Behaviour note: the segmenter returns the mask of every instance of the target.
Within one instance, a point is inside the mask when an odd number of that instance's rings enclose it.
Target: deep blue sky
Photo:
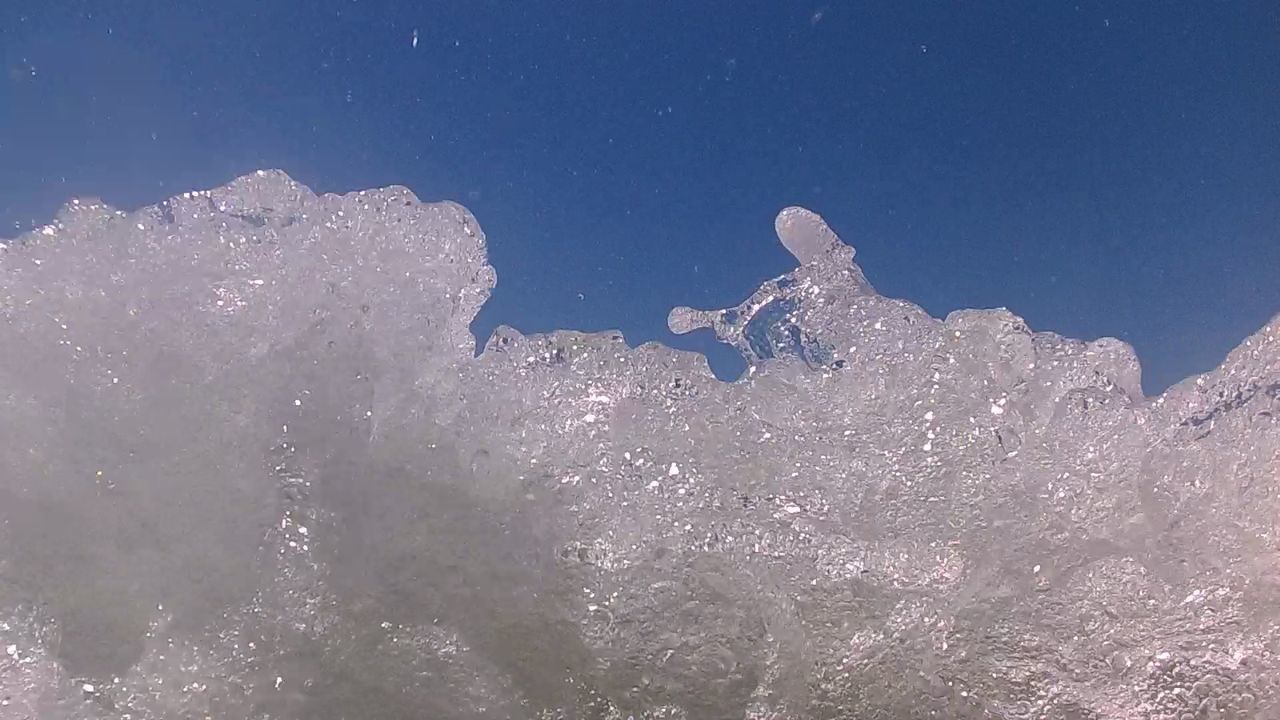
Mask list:
[[[1008,306],[1037,328],[1079,337],[1118,336],[1137,346],[1149,392],[1211,367],[1280,308],[1280,3],[1274,2],[645,2],[410,2],[354,0],[184,2],[5,0],[0,11],[0,237],[50,218],[69,196],[95,195],[128,209],[189,189],[211,187],[259,167],[280,167],[320,192],[404,183],[425,199],[454,198],[474,210],[487,234],[500,285],[475,326],[482,337],[499,322],[527,331],[621,328],[633,343],[656,338],[683,348],[708,344],[668,334],[664,319],[671,305],[728,306],[794,264],[772,237],[772,218],[784,205],[801,204],[820,212],[858,252],[858,259],[880,292],[916,301],[937,317],[959,307]]]

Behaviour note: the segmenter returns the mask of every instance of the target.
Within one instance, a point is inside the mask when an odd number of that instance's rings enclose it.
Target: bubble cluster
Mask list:
[[[456,203],[422,203],[405,187],[319,196],[279,172],[261,172],[129,213],[83,199],[0,252],[0,717],[102,720],[177,718],[873,718],[1263,718],[1280,712],[1280,544],[1274,519],[1280,512],[1280,318],[1247,339],[1217,370],[1146,398],[1133,350],[1117,340],[1078,341],[1034,330],[1008,310],[964,310],[937,320],[910,302],[877,294],[832,228],[808,209],[783,209],[775,229],[799,267],[765,283],[734,309],[671,311],[674,332],[709,328],[748,359],[748,374],[731,384],[715,379],[702,356],[651,343],[630,349],[619,333],[524,334],[501,327],[476,355],[469,325],[497,282],[477,220]]]

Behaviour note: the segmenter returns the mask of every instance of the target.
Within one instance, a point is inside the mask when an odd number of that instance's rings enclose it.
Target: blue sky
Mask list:
[[[321,0],[305,3],[9,0],[0,14],[0,237],[44,221],[70,196],[94,195],[128,209],[186,190],[212,186],[259,167],[279,167],[319,192],[401,183],[428,199],[457,199],[475,212],[487,234],[500,285],[474,326],[482,337],[499,322],[527,331],[620,328],[632,343],[653,339],[708,352],[721,373],[736,365],[706,337],[677,338],[664,328],[670,306],[728,307],[794,264],[772,236],[772,218],[784,205],[799,204],[818,210],[858,253],[858,260],[881,293],[915,301],[937,317],[960,307],[1008,306],[1036,328],[1079,337],[1118,336],[1137,347],[1149,392],[1211,367],[1280,308],[1280,5],[1274,2],[1064,3],[994,2],[421,2]]]

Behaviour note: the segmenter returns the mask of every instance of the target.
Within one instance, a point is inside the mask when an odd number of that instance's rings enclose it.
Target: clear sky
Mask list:
[[[664,326],[671,306],[724,307],[740,302],[760,281],[791,269],[794,263],[772,236],[773,216],[796,203],[818,211],[858,252],[858,260],[881,293],[915,301],[937,317],[960,307],[1008,306],[1038,329],[1079,337],[1118,336],[1137,347],[1149,393],[1211,366],[1280,309],[1280,5],[1272,0],[1229,2],[609,2],[523,2],[351,0],[185,2],[5,0],[0,15],[0,238],[45,221],[70,196],[95,195],[128,210],[188,189],[212,187],[260,167],[281,168],[319,192],[405,183],[426,200],[448,198],[467,204],[486,230],[500,285],[474,326],[482,338],[499,322],[527,331],[619,328],[633,344],[655,338],[678,347],[709,349],[707,337],[676,338]],[[710,352],[721,374],[735,371],[728,350]]]

